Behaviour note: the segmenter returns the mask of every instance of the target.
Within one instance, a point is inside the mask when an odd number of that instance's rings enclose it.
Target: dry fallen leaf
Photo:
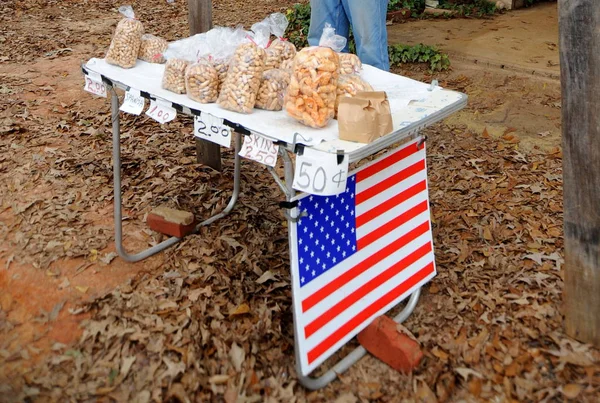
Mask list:
[[[233,365],[237,372],[239,372],[242,370],[242,366],[245,360],[245,353],[244,349],[240,347],[234,342],[231,347],[229,355]]]
[[[583,389],[583,386],[579,384],[575,384],[571,383],[572,384],[565,385],[562,389],[562,394],[569,399],[573,399],[577,398]]]
[[[478,378],[483,379],[484,379],[483,375],[478,372],[468,368],[461,367],[453,369],[458,373],[458,374],[462,376],[465,381],[467,381],[469,377],[469,375],[472,375]]]
[[[246,304],[244,303],[235,308],[235,309],[228,314],[231,316],[237,316],[246,314],[250,312],[250,307]]]

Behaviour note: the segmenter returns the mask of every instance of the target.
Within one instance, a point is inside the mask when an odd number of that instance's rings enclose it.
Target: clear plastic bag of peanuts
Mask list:
[[[284,14],[280,13],[272,13],[266,20],[270,27],[270,32],[277,37],[276,39],[270,43],[266,50],[267,58],[266,57],[265,69],[280,68],[282,63],[285,61],[293,59],[297,52],[295,45],[283,38],[289,23],[289,22]]]
[[[168,42],[164,39],[154,35],[150,34],[144,34],[141,38],[141,44],[138,56],[140,60],[150,63],[156,63],[160,64],[165,63],[164,54],[168,47]]]
[[[290,116],[307,126],[315,128],[323,128],[334,118],[339,70],[339,58],[338,54],[344,47],[346,43],[346,38],[335,34],[335,29],[326,23],[319,46],[305,48],[298,52],[294,59],[294,65],[289,87],[285,97],[285,109]]]
[[[121,6],[118,11],[125,16],[117,25],[115,32],[105,58],[107,63],[119,66],[123,68],[131,68],[135,66],[141,44],[141,40],[144,30],[142,23],[136,19],[132,6]]]
[[[226,27],[215,27],[207,33],[207,41],[209,42],[211,50],[211,59],[219,77],[218,90],[219,92],[226,78],[232,56],[239,45],[243,43],[248,33],[240,26],[234,29]]]
[[[346,75],[340,75],[338,79],[337,94],[335,108],[335,116],[337,119],[337,114],[338,108],[341,98],[346,97],[353,97],[359,92],[370,91],[374,91],[371,85],[360,77],[360,75],[356,74],[348,74]]]
[[[171,43],[163,55],[166,60],[165,70],[163,75],[162,86],[165,89],[178,94],[182,94],[186,93],[186,83],[185,74],[188,67],[194,62],[208,53],[208,47],[206,39],[206,34],[200,34],[187,38]]]
[[[285,93],[290,82],[291,72],[289,71],[278,69],[272,69],[264,71],[263,75],[263,79],[258,93],[255,108],[271,111],[279,111],[283,109],[284,99]]]
[[[358,56],[354,54],[348,53],[339,53],[340,67],[340,74],[344,75],[357,74],[362,70],[362,63]]]
[[[189,98],[200,103],[215,103],[218,97],[218,88],[219,80],[217,71],[214,66],[213,63],[206,59],[202,59],[197,62],[188,66],[185,73],[185,81],[186,93]]]
[[[254,108],[262,79],[265,64],[266,54],[264,48],[268,45],[270,34],[270,29],[268,25],[263,22],[252,25],[251,29],[252,33],[248,35],[248,39],[246,43],[239,45],[233,55],[226,78],[223,84],[219,95],[218,102],[219,106],[225,109],[236,112],[247,114],[251,113]]]
[[[293,59],[288,59],[290,60],[284,60],[281,64],[280,69],[290,71],[290,73],[293,69],[294,61]]]

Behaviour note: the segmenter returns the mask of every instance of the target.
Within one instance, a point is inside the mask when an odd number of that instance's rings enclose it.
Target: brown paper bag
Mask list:
[[[393,131],[393,125],[390,107],[386,92],[380,91],[382,92],[360,92],[355,95],[355,97],[369,99],[377,112],[378,118],[378,132],[380,137],[389,134]]]
[[[378,126],[377,111],[368,99],[345,97],[341,99],[338,110],[338,116],[339,138],[343,140],[365,143],[370,143],[379,137]]]
[[[352,141],[363,143],[371,143],[381,136],[389,134],[393,131],[393,127],[391,113],[388,99],[385,92],[359,92],[354,98],[345,97],[341,99],[338,111],[339,138],[343,140]]]

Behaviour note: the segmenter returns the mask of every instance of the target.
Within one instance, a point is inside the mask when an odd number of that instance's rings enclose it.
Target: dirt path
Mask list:
[[[434,19],[394,25],[389,28],[389,39],[391,43],[425,44],[434,45],[450,55],[452,63],[452,72],[448,74],[437,74],[430,78],[448,79],[469,95],[469,107],[447,120],[451,124],[464,125],[470,130],[481,133],[485,130],[491,135],[497,137],[514,138],[523,149],[530,150],[537,148],[550,151],[560,146],[560,97],[558,37],[558,19],[556,3],[545,3],[538,6],[507,13],[488,20],[468,19]]]

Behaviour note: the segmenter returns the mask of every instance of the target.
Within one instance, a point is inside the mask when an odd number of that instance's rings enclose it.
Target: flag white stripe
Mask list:
[[[348,283],[331,294],[312,308],[303,314],[302,322],[306,326],[336,304],[348,296],[354,291],[386,270],[404,257],[425,244],[430,240],[429,230],[406,245],[358,276]],[[426,213],[421,215],[409,224],[415,227],[427,221]],[[339,321],[340,316],[337,316],[334,321]],[[360,299],[360,303],[364,304],[364,299]],[[376,290],[370,292],[376,294]],[[329,318],[330,321],[335,318]]]
[[[391,279],[363,298],[360,305],[364,309],[379,299],[433,261],[433,252],[427,254]],[[337,317],[335,321],[330,322],[318,331],[305,342],[307,352],[311,350],[325,339],[331,334],[338,330],[341,324],[348,322],[362,311],[354,307],[350,307]],[[339,341],[343,344],[353,337],[350,334]],[[370,322],[369,318],[366,323]],[[327,356],[326,352],[323,356]]]
[[[398,228],[397,230],[385,235],[377,242],[371,244],[363,249],[358,251],[350,257],[313,280],[305,286],[300,288],[299,295],[300,302],[320,289],[327,284],[341,276],[357,264],[365,260],[370,256],[374,254],[379,250],[390,244],[423,222],[429,220],[429,212],[426,211]],[[300,267],[300,278],[304,270]],[[382,218],[379,218],[377,222],[386,221]]]
[[[361,226],[356,229],[357,239],[362,238],[374,231],[375,231],[395,218],[428,199],[427,191],[423,191],[407,199],[398,205]],[[362,207],[363,206],[357,206],[357,208]]]
[[[425,159],[424,149],[405,158],[371,176],[356,183],[356,192],[357,194],[364,190],[368,189],[380,183],[389,177],[418,162]]]

